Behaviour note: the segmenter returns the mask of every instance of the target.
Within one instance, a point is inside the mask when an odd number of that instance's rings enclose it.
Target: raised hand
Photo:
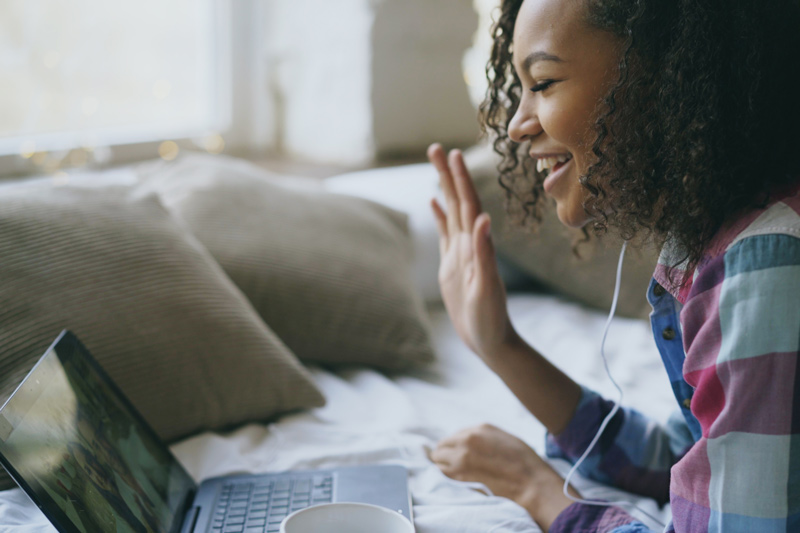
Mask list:
[[[440,257],[439,280],[442,296],[449,315],[459,336],[472,350],[488,362],[499,352],[501,347],[518,339],[509,318],[506,305],[506,293],[498,271],[495,253],[490,234],[491,221],[487,213],[481,213],[481,205],[460,151],[454,149],[447,157],[441,145],[435,144],[429,147],[427,156],[439,173],[440,185],[446,200],[446,211],[434,198],[431,203],[437,222],[440,239]]]

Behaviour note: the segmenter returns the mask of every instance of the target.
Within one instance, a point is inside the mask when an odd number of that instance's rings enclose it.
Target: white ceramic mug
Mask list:
[[[414,533],[415,529],[411,521],[397,512],[380,506],[362,503],[350,503],[342,502],[314,506],[299,510],[286,517],[281,524],[280,533]]]

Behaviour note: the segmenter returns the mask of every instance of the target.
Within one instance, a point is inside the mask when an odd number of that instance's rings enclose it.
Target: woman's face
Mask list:
[[[558,217],[566,226],[581,227],[590,220],[581,205],[588,192],[579,184],[579,177],[585,173],[594,159],[591,149],[596,136],[594,126],[604,96],[617,80],[621,41],[611,33],[594,28],[586,22],[585,0],[524,0],[517,17],[513,37],[513,64],[522,84],[522,93],[519,107],[509,124],[509,137],[518,144],[530,140],[530,156],[537,160],[537,166],[551,169],[544,183],[544,191],[556,200]]]

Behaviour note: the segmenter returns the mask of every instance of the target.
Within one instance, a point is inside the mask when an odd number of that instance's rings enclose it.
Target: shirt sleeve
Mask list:
[[[683,417],[679,414],[671,417],[667,425],[663,426],[632,409],[622,407],[615,414],[590,454],[578,469],[580,474],[595,481],[654,499],[661,505],[669,502],[670,469],[691,444],[683,436],[687,434]],[[614,403],[603,398],[593,391],[584,387],[578,407],[566,429],[557,436],[548,435],[546,445],[547,457],[564,459],[574,464],[585,451],[599,429],[603,420],[613,409]]]
[[[623,510],[617,507],[608,507],[579,503],[575,503],[560,513],[547,532],[550,533],[589,532],[624,533],[651,533],[651,529],[636,520]]]
[[[702,436],[695,446],[672,470],[671,499],[675,531],[722,531],[733,533],[749,531],[788,531],[800,528],[800,398],[798,352],[800,345],[800,239],[787,235],[770,234],[749,237],[734,244],[724,254],[705,264],[696,277],[681,314],[685,350],[684,377],[694,390],[690,409],[700,423]]]

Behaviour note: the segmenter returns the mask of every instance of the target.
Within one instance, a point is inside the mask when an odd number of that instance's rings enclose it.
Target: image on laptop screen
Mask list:
[[[126,403],[100,375],[87,354],[78,353],[83,349],[71,334],[65,333],[44,356],[0,412],[0,451],[7,469],[16,480],[26,485],[36,502],[59,528],[66,531],[169,532],[181,520],[186,500],[194,487],[194,482]]]

